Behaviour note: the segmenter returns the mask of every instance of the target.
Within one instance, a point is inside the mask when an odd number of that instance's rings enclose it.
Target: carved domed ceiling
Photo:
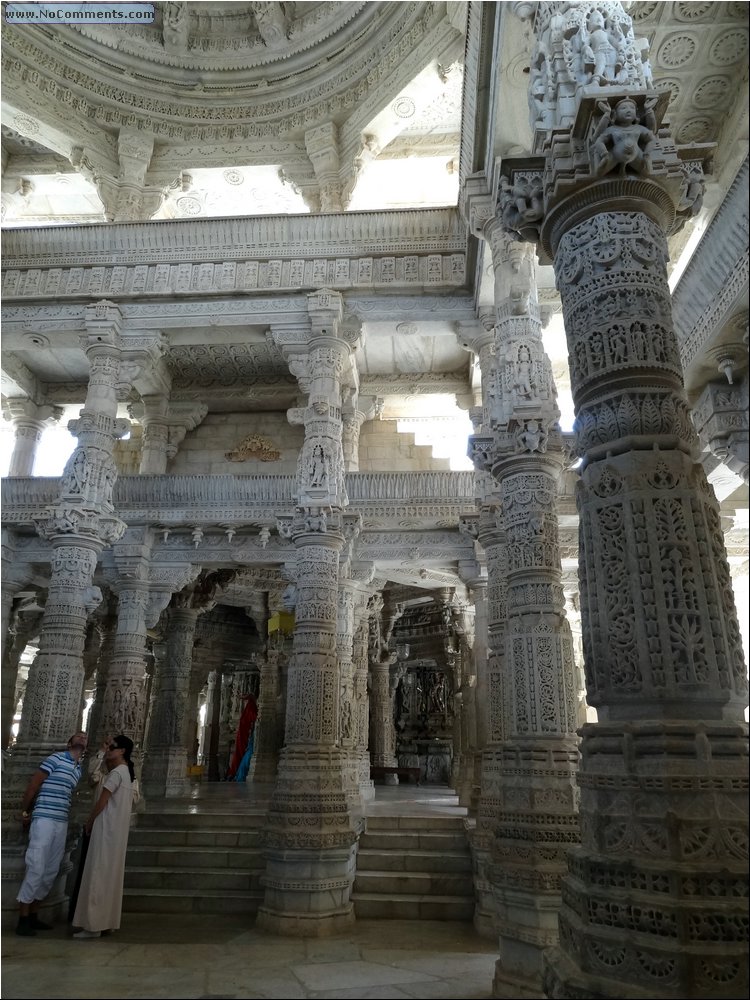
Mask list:
[[[465,3],[381,2],[233,3],[192,1],[188,3],[157,3],[154,24],[123,28],[114,25],[68,26],[45,25],[3,26],[4,76],[3,101],[6,224],[38,224],[59,214],[63,221],[99,221],[114,217],[107,204],[106,181],[132,171],[158,195],[151,214],[156,218],[277,213],[456,204],[465,12]],[[400,186],[389,181],[388,161],[420,161],[411,182]],[[65,192],[56,187],[60,175],[69,177]],[[102,198],[93,209],[86,197]]]

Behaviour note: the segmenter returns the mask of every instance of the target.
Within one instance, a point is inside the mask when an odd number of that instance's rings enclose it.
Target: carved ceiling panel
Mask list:
[[[167,357],[167,365],[173,377],[173,384],[176,388],[192,385],[203,387],[240,385],[264,377],[288,374],[288,368],[280,351],[273,343],[256,344],[185,345],[172,348]]]

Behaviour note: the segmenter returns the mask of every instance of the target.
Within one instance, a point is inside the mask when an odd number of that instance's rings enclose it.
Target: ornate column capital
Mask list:
[[[86,333],[81,339],[81,345],[88,355],[89,350],[98,349],[102,350],[108,346],[121,348],[119,339],[122,331],[123,319],[119,306],[110,301],[102,299],[85,307],[84,316],[84,322]]]

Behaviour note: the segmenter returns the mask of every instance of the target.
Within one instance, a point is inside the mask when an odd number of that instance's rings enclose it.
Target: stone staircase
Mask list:
[[[126,863],[123,911],[191,914],[236,913],[253,919],[263,899],[262,877],[266,873],[261,840],[268,802],[250,801],[237,795],[232,782],[209,785],[207,800],[198,805],[192,799],[149,800],[147,810],[140,813],[130,833]],[[387,919],[473,920],[475,905],[471,855],[465,827],[465,816],[384,814],[367,816],[365,833],[361,834],[353,896],[356,915],[361,918]]]
[[[472,920],[475,906],[471,854],[462,816],[393,816],[379,815],[367,817],[365,830],[360,840],[353,897],[356,917],[371,919]]]
[[[266,869],[260,841],[265,812],[238,811],[236,802],[214,802],[210,811],[191,811],[188,803],[180,810],[172,799],[168,809],[156,806],[138,815],[137,824],[130,832],[126,862],[123,905],[124,912],[148,912],[188,914],[233,913],[254,916],[263,898],[260,879]]]

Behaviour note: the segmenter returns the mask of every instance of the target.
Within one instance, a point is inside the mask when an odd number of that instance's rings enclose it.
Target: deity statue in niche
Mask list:
[[[521,345],[518,351],[518,359],[515,369],[515,376],[513,388],[516,396],[527,399],[531,398],[533,394],[534,384],[532,377],[532,361],[530,351],[526,345]]]
[[[322,445],[318,444],[313,447],[310,461],[309,482],[309,486],[313,488],[327,488],[329,483],[329,464]]]

